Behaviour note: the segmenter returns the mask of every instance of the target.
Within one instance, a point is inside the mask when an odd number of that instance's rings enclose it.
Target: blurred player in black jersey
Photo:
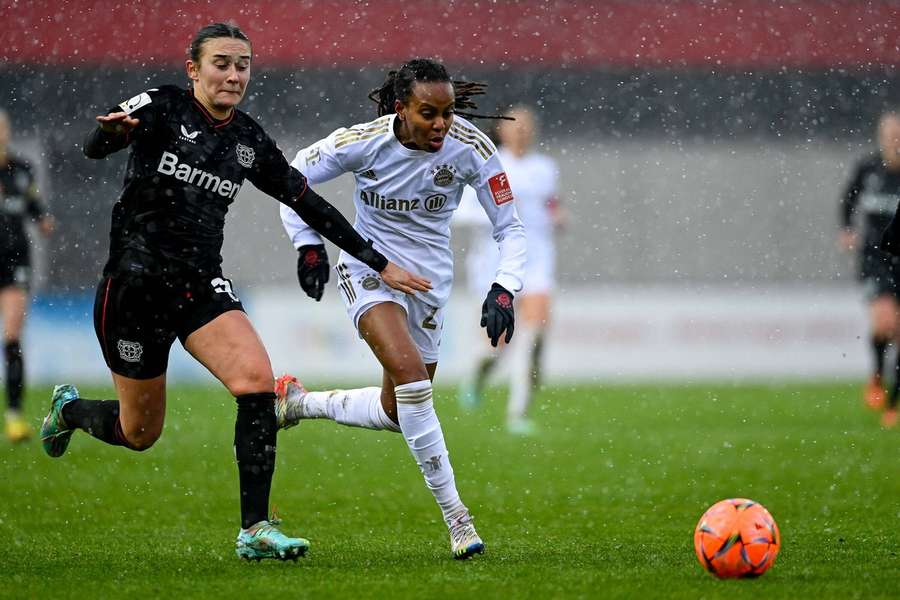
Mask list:
[[[869,305],[871,324],[871,343],[874,355],[874,369],[864,391],[865,403],[874,410],[884,409],[882,422],[885,427],[896,426],[898,396],[900,392],[900,351],[898,351],[890,393],[886,395],[884,388],[884,366],[887,347],[892,342],[899,347],[900,326],[900,257],[893,253],[890,244],[882,246],[882,235],[896,211],[900,200],[900,114],[888,111],[879,119],[878,130],[879,153],[866,157],[858,163],[841,199],[841,215],[843,227],[840,234],[840,244],[847,250],[858,249],[860,260],[859,274]]]
[[[20,340],[26,314],[31,276],[29,242],[25,229],[26,219],[36,222],[42,234],[49,235],[53,228],[53,220],[47,213],[40,198],[36,179],[28,162],[10,153],[8,147],[11,134],[10,120],[6,112],[0,109],[0,303],[4,324],[5,379],[7,404],[5,431],[8,439],[13,443],[25,441],[33,432],[22,416],[21,408],[24,385],[24,365]]]
[[[54,457],[64,454],[73,431],[78,428],[109,444],[142,451],[150,447],[161,435],[165,413],[167,360],[171,344],[178,338],[186,350],[224,384],[237,400],[234,450],[238,465],[242,524],[237,539],[237,555],[246,559],[294,559],[307,551],[308,541],[283,535],[268,516],[269,495],[275,461],[276,431],[274,380],[268,355],[244,311],[230,280],[222,276],[221,255],[225,214],[246,178],[262,191],[291,207],[323,235],[382,275],[388,285],[424,292],[430,283],[392,264],[361,237],[336,209],[309,188],[305,176],[289,165],[275,143],[251,117],[235,108],[244,96],[250,76],[251,43],[235,25],[217,23],[201,29],[192,42],[186,68],[191,87],[160,86],[139,94],[98,117],[99,126],[88,136],[83,150],[89,158],[99,158],[131,146],[123,190],[113,210],[109,255],[95,299],[94,324],[104,357],[112,373],[119,400],[85,400],[72,385],[57,386],[40,434],[46,451]]]

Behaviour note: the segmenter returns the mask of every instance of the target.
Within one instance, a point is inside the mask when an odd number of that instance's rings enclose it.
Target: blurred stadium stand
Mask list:
[[[480,108],[487,112],[521,101],[539,108],[542,150],[559,160],[564,200],[574,218],[559,242],[559,279],[564,294],[650,286],[743,294],[801,284],[834,291],[849,306],[848,321],[830,329],[837,344],[863,320],[852,295],[853,261],[836,250],[837,196],[855,158],[873,149],[874,124],[880,110],[900,105],[900,4],[886,1],[707,2],[675,1],[510,2],[288,1],[252,3],[224,0],[198,9],[195,2],[0,2],[1,105],[11,112],[16,135],[40,151],[47,195],[61,225],[49,256],[48,292],[64,295],[91,291],[106,254],[110,207],[120,188],[125,155],[102,161],[84,160],[79,147],[96,114],[154,84],[186,82],[182,66],[189,40],[200,26],[216,20],[234,20],[253,40],[254,77],[243,109],[258,119],[278,141],[288,156],[338,127],[371,119],[375,113],[365,94],[379,83],[387,69],[417,55],[441,58],[454,76],[491,84]],[[276,203],[248,189],[234,206],[226,238],[226,270],[246,292],[294,285],[293,254],[281,229]],[[352,184],[346,179],[320,189],[343,210],[352,213]],[[464,231],[455,242],[460,250],[467,240]],[[845,363],[853,373],[861,361]]]

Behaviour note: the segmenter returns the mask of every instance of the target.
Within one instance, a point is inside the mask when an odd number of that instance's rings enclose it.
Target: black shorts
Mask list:
[[[94,326],[107,366],[116,374],[135,379],[151,379],[166,372],[170,348],[176,337],[183,343],[190,334],[227,311],[244,309],[233,290],[230,280],[218,275],[172,278],[131,274],[115,274],[104,278],[98,286],[94,306]]]
[[[11,286],[15,286],[27,290],[30,288],[32,274],[28,252],[0,253],[0,289]]]
[[[860,277],[867,300],[871,301],[881,296],[888,295],[900,298],[900,258],[877,249],[867,248],[862,252],[860,268]]]

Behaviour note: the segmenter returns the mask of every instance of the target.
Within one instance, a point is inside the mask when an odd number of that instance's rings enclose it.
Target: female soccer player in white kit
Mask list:
[[[327,418],[346,425],[402,432],[449,527],[453,557],[463,559],[484,551],[484,545],[476,532],[468,510],[459,497],[443,434],[433,405],[431,381],[437,367],[443,312],[452,284],[452,252],[450,246],[450,220],[466,185],[473,187],[492,224],[500,255],[490,291],[483,305],[481,322],[495,346],[501,337],[510,341],[514,327],[512,296],[521,289],[525,256],[525,232],[515,210],[511,189],[494,146],[485,134],[454,112],[456,108],[475,108],[468,96],[483,92],[479,85],[453,83],[443,66],[433,60],[415,59],[389,74],[383,86],[369,97],[378,102],[380,119],[339,130],[300,152],[292,164],[302,168],[312,186],[352,172],[357,186],[355,229],[389,259],[430,280],[432,290],[410,295],[388,288],[375,271],[342,251],[337,266],[338,286],[354,325],[384,368],[382,387],[308,393],[294,377],[284,375],[276,384],[276,412],[280,427],[290,427],[305,418]],[[286,229],[299,254],[298,273],[303,290],[318,301],[327,277],[327,258],[320,236],[290,210],[280,212]]]
[[[540,375],[543,342],[550,313],[551,294],[555,284],[555,258],[554,229],[561,224],[563,217],[558,201],[558,169],[553,159],[532,149],[536,127],[534,113],[528,108],[518,105],[505,113],[509,120],[501,121],[497,129],[499,144],[498,154],[510,180],[518,213],[524,225],[528,241],[528,250],[523,293],[516,299],[520,320],[517,338],[510,346],[509,395],[507,406],[507,428],[512,433],[529,434],[534,432],[534,425],[527,414]],[[473,190],[467,188],[462,198],[456,221],[474,225],[471,248],[466,257],[468,288],[476,292],[491,284],[484,278],[499,261],[496,245],[491,238],[488,220],[475,200]],[[460,403],[470,408],[478,404],[488,375],[497,362],[499,352],[484,344],[475,354],[475,362],[471,374],[460,388]]]

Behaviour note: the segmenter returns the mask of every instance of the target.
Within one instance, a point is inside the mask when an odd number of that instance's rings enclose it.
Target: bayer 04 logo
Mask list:
[[[236,151],[237,159],[240,165],[246,168],[251,168],[255,158],[255,153],[254,149],[245,145],[238,143],[236,147]]]

